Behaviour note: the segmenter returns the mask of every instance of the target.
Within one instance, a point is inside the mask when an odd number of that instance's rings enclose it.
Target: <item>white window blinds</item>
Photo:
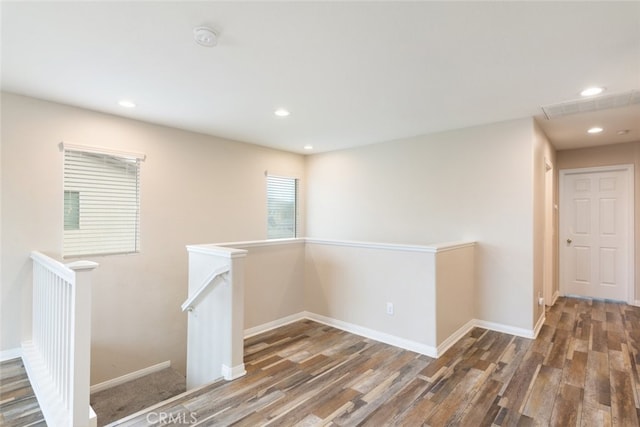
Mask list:
[[[267,193],[268,215],[267,236],[269,239],[288,238],[292,238],[297,237],[297,216],[298,180],[294,178],[290,178],[273,176],[267,176]]]
[[[139,252],[140,185],[139,181],[140,165],[140,158],[107,154],[64,147],[64,226],[63,253],[64,257],[87,255],[130,253]]]

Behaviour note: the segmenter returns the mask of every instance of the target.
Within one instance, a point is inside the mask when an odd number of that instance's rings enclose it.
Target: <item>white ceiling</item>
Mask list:
[[[558,149],[640,140],[640,107],[546,120],[541,115],[541,106],[576,99],[584,86],[605,86],[608,94],[640,89],[640,2],[233,2],[2,2],[1,86],[3,90],[166,125],[297,152],[307,143],[319,152],[535,115]],[[220,34],[217,48],[203,48],[194,42],[192,28],[203,25],[213,26]],[[127,111],[116,103],[123,98],[133,99],[139,106]],[[584,133],[591,124],[601,125],[606,131],[596,136]],[[279,106],[292,111],[286,119],[272,115]],[[618,129],[631,129],[627,135],[618,136]]]

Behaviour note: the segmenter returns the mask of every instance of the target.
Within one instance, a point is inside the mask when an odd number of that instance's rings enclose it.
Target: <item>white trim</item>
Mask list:
[[[268,170],[264,170],[264,176],[267,177],[283,178],[292,179],[302,180],[303,176],[300,173],[296,172],[292,172],[288,173],[285,171],[280,171],[272,172]]]
[[[347,322],[331,318],[310,312],[306,312],[306,318],[351,333],[391,345],[422,354],[431,357],[437,357],[437,350],[435,347],[374,330]]]
[[[530,339],[535,339],[535,331],[530,329],[526,329],[498,323],[475,319],[475,326],[478,327],[508,334],[522,337]]]
[[[543,313],[538,320],[533,330],[524,329],[498,323],[485,321],[477,319],[472,319],[452,334],[439,345],[437,349],[437,357],[441,356],[445,352],[458,341],[474,328],[476,327],[531,339],[535,339],[543,325],[545,320],[545,316]]]
[[[99,263],[93,261],[85,260],[77,260],[72,262],[67,263],[63,264],[68,268],[74,271],[81,271],[92,270],[98,267]]]
[[[104,382],[99,383],[90,387],[90,392],[91,394],[99,392],[125,383],[145,376],[162,370],[170,367],[172,362],[168,360],[127,374]]]
[[[296,322],[302,320],[306,319],[306,312],[300,312],[276,320],[265,323],[251,328],[245,329],[244,334],[244,339],[249,338],[262,333]]]
[[[21,348],[14,348],[12,349],[4,350],[0,351],[0,362],[3,362],[19,358],[22,358],[23,353]]]
[[[221,373],[225,380],[230,381],[241,377],[247,374],[244,366],[244,364],[237,365],[233,367],[229,367],[223,364],[222,363]]]
[[[630,304],[635,306],[637,307],[640,307],[640,300],[635,300],[633,304]]]
[[[545,155],[544,160],[544,196],[543,207],[544,205],[543,220],[544,225],[543,234],[543,296],[546,305],[553,305],[554,268],[557,257],[557,248],[554,243],[554,238],[556,234],[554,216],[555,212],[554,208],[555,184],[555,174],[552,163]]]
[[[459,249],[467,247],[473,247],[478,243],[475,241],[460,241],[458,242],[449,242],[433,244],[429,245],[429,248],[433,248],[433,252],[438,253],[450,251]]]
[[[195,252],[210,253],[220,251],[226,253],[227,250],[234,250],[241,251],[244,249],[234,249],[237,248],[263,247],[296,244],[304,244],[308,243],[313,244],[338,246],[399,251],[415,252],[438,253],[476,245],[478,243],[474,241],[444,242],[426,245],[409,245],[401,244],[338,240],[298,237],[300,238],[293,238],[273,239],[249,241],[227,242],[208,244],[187,245],[187,250]]]
[[[628,258],[627,273],[628,277],[627,286],[627,298],[625,302],[630,305],[633,305],[635,300],[635,284],[634,280],[635,274],[635,171],[634,164],[622,164],[616,165],[593,167],[566,169],[559,169],[559,203],[562,208],[564,196],[564,182],[567,175],[590,173],[625,171],[627,180],[628,221],[628,234],[631,236],[628,242]],[[562,250],[558,251],[559,268],[560,272],[559,277],[559,287],[565,295],[567,293],[563,286],[564,282],[561,269],[562,267],[561,258]],[[562,233],[561,226],[563,225],[560,221],[558,233]],[[560,237],[559,242],[563,240]]]
[[[628,170],[633,171],[634,165],[632,164],[617,164],[615,165],[606,166],[590,167],[580,168],[564,169],[560,169],[559,172],[566,175],[573,174],[594,173],[619,171]]]
[[[539,318],[534,327],[533,334],[533,339],[536,339],[546,319],[546,316],[544,310],[542,314]]]
[[[559,291],[556,290],[552,298],[552,301],[551,306],[555,305],[556,302],[559,297]]]
[[[109,155],[127,159],[145,161],[146,159],[146,154],[133,152],[122,151],[109,148],[94,146],[88,146],[72,144],[64,142],[60,142],[59,147],[60,151],[74,151]]]
[[[627,287],[628,285],[627,294],[627,302],[632,303],[635,299],[635,240],[635,174],[634,165],[632,164],[627,166],[629,167],[627,175],[628,180],[629,208],[630,212],[628,220],[629,222],[628,226],[631,237],[629,244],[629,255],[628,265],[629,273]]]
[[[476,320],[472,319],[444,340],[441,344],[437,346],[436,353],[437,353],[436,357],[440,357],[442,355],[451,347],[456,343],[476,326]]]
[[[436,253],[475,245],[477,243],[473,241],[454,242],[432,244],[430,245],[408,245],[385,243],[379,243],[355,241],[347,241],[312,238],[305,238],[305,242],[313,244],[352,247],[374,249],[378,249],[398,251]]]
[[[272,239],[252,241],[232,242],[228,242],[216,244],[217,246],[226,247],[238,248],[261,247],[265,247],[282,245],[293,244],[304,244],[306,240],[305,238],[285,238],[281,239]]]
[[[253,327],[245,330],[244,335],[245,339],[289,324],[298,321],[306,319],[327,325],[351,333],[435,358],[442,356],[448,349],[456,343],[475,327],[486,329],[530,339],[536,338],[545,321],[545,314],[541,315],[533,329],[525,329],[502,324],[475,319],[469,321],[444,340],[441,344],[436,347],[371,329],[347,322],[310,312],[304,311]],[[640,307],[640,300],[636,304]]]
[[[187,245],[186,247],[188,252],[200,253],[202,254],[219,256],[231,259],[238,257],[245,257],[248,251],[241,249],[236,249],[229,247],[223,247],[219,245],[215,244],[203,244],[201,245]]]

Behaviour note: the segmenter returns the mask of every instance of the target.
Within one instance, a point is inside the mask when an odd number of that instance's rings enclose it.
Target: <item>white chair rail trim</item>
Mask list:
[[[476,241],[462,241],[438,243],[425,245],[416,245],[372,242],[341,240],[326,239],[306,237],[299,238],[277,239],[250,241],[229,242],[201,245],[192,245],[187,248],[192,249],[210,252],[230,248],[241,250],[245,248],[276,246],[281,245],[304,244],[308,243],[312,244],[379,249],[399,251],[436,253],[477,245]]]

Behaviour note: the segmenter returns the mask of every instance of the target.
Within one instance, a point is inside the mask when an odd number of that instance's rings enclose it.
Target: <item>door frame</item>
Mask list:
[[[567,169],[559,169],[559,207],[558,246],[559,288],[560,294],[566,296],[563,266],[566,262],[562,245],[563,241],[565,240],[563,226],[566,220],[563,220],[563,209],[566,196],[564,188],[566,176],[584,173],[591,173],[625,171],[627,183],[627,202],[628,227],[630,238],[628,242],[627,283],[627,303],[631,305],[635,305],[635,192],[634,187],[635,181],[633,164],[620,164],[620,165]]]
[[[544,175],[545,179],[544,190],[544,207],[543,270],[543,296],[546,306],[553,306],[559,293],[558,289],[554,292],[555,261],[558,257],[554,250],[556,246],[555,241],[556,231],[555,214],[557,207],[554,203],[554,188],[555,180],[553,163],[545,157],[544,162]]]

